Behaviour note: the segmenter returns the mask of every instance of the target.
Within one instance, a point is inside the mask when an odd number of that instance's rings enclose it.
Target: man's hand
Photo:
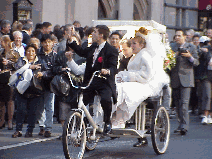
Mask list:
[[[41,68],[41,64],[36,64],[38,65],[30,65],[29,69],[33,69],[32,70],[36,69],[40,69]]]
[[[37,78],[41,79],[43,77],[43,73],[42,72],[38,72],[36,75]]]
[[[75,29],[73,24],[68,32],[67,37],[68,42],[72,42],[73,41],[73,37],[72,37],[75,33]]]
[[[72,62],[73,56],[73,55],[72,51],[67,51],[66,53],[65,51],[65,55],[70,63],[71,60]]]
[[[187,53],[182,53],[180,54],[184,57],[189,57],[187,58],[192,57],[192,55],[187,49]]]
[[[110,75],[110,70],[108,69],[101,69],[101,74],[106,75]]]
[[[66,71],[66,70],[68,67],[64,68],[62,68],[62,71]]]

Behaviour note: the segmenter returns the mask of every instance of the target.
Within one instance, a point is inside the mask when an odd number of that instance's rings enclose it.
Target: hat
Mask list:
[[[209,37],[205,36],[201,36],[199,40],[200,42],[204,43],[206,41],[210,41],[211,39]]]

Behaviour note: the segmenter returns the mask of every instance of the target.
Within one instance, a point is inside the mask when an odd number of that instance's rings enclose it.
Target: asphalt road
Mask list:
[[[201,120],[196,116],[190,116],[190,128],[188,133],[185,137],[178,134],[174,134],[173,131],[177,126],[177,119],[171,119],[171,133],[170,142],[167,150],[165,154],[161,155],[156,155],[153,149],[150,138],[148,138],[149,143],[147,147],[137,148],[131,147],[138,139],[126,138],[121,138],[113,140],[103,142],[99,142],[95,150],[89,152],[85,152],[84,158],[89,159],[124,159],[129,158],[138,159],[142,158],[143,159],[211,159],[212,157],[212,125],[200,125]],[[0,158],[3,159],[60,159],[64,159],[61,140],[56,139],[48,141],[41,142],[23,146],[2,150],[0,150]]]

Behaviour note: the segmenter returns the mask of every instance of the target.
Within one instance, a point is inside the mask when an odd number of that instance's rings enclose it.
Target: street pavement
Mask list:
[[[21,146],[38,142],[41,142],[56,139],[60,137],[62,133],[62,128],[61,124],[53,124],[52,133],[50,138],[44,138],[43,136],[39,136],[38,134],[40,130],[39,126],[37,123],[36,125],[33,132],[33,137],[31,138],[25,138],[24,136],[26,132],[27,126],[27,124],[24,124],[22,132],[22,137],[14,138],[11,137],[12,135],[15,131],[15,126],[13,130],[9,130],[8,131],[7,126],[3,129],[0,129],[0,150],[6,149],[14,147],[18,147]]]
[[[145,159],[204,159],[212,159],[212,150],[211,152],[212,144],[212,125],[203,125],[200,123],[201,121],[198,116],[190,115],[190,126],[188,134],[185,136],[181,136],[180,134],[176,134],[172,133],[177,126],[177,118],[170,119],[171,125],[171,133],[169,145],[167,150],[165,154],[161,155],[156,155],[153,149],[150,138],[148,138],[149,143],[148,146],[140,148],[135,148],[132,146],[137,140],[134,138],[119,138],[114,140],[99,142],[95,150],[89,152],[85,152],[84,158],[89,159],[123,159],[127,158],[140,159],[140,158]],[[11,136],[14,131],[9,131],[6,129],[0,130],[0,158],[3,159],[54,159],[64,159],[62,144],[61,140],[56,139],[62,133],[62,129],[60,124],[54,124],[52,138],[49,140],[45,140],[48,138],[40,137],[37,135],[39,131],[38,125],[37,124],[33,134],[35,137],[28,139],[23,137],[15,139],[11,138]],[[23,136],[26,129],[26,125],[24,125]],[[21,143],[29,143],[24,145],[18,145]],[[9,145],[9,149],[5,147]],[[14,148],[10,146],[15,145]],[[106,139],[102,139],[102,141]]]

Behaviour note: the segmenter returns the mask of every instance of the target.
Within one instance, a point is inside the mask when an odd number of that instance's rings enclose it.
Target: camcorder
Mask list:
[[[187,53],[187,49],[185,48],[178,48],[178,52],[181,54],[182,53]]]

